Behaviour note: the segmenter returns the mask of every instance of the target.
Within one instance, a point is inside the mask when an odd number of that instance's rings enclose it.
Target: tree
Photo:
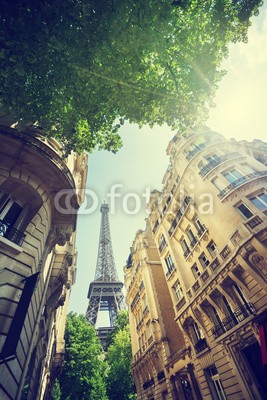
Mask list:
[[[52,400],[60,400],[61,398],[61,391],[60,384],[58,379],[56,379],[53,385],[52,390],[52,395],[51,393]]]
[[[122,143],[117,131],[126,119],[140,125],[147,124],[151,126],[166,123],[174,129],[192,126],[205,119],[217,85],[223,74],[220,68],[221,61],[226,56],[228,43],[246,39],[250,18],[258,12],[261,0],[149,0],[145,2],[141,0],[64,0],[15,0],[2,0],[0,12],[0,67],[1,105],[25,123],[39,122],[45,134],[56,137],[64,143],[66,150],[91,150],[95,148],[108,149],[115,152]]]
[[[114,324],[114,328],[112,330],[109,334],[107,338],[107,348],[112,344],[117,333],[121,330],[122,330],[129,325],[129,321],[128,312],[125,310],[120,310],[118,314]]]
[[[112,342],[107,349],[106,358],[109,366],[107,374],[107,392],[109,400],[128,400],[136,398],[135,391],[135,387],[131,371],[132,354],[131,347],[130,333],[128,319],[128,315],[126,311],[122,311],[119,313],[116,332],[112,339]]]
[[[107,366],[103,359],[101,344],[96,334],[96,330],[92,325],[88,324],[84,316],[71,313],[68,315],[65,334],[66,348],[65,362],[62,374],[60,377],[61,398],[65,400],[107,400],[105,386],[105,373]]]

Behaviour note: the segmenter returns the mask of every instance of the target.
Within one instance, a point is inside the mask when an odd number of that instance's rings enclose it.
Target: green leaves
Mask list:
[[[107,382],[107,393],[109,400],[127,400],[136,398],[135,391],[135,387],[131,371],[132,354],[131,347],[130,332],[129,328],[128,315],[127,311],[121,311],[118,316],[115,329],[111,338],[111,343],[107,349],[106,360],[109,366],[106,382]]]
[[[36,121],[44,128],[44,133],[58,138],[64,142],[67,151],[73,149],[77,151],[98,149],[106,149],[114,152],[122,145],[117,131],[121,125],[119,117],[141,125],[146,124],[152,125],[166,123],[174,129],[193,125],[205,119],[217,85],[223,75],[220,69],[221,60],[227,55],[227,45],[232,41],[245,40],[250,17],[258,12],[261,0],[186,0],[173,2],[165,0],[130,1],[116,0],[112,1],[94,0],[90,2],[66,0],[63,8],[61,0],[45,0],[41,2],[28,0],[17,0],[15,5],[7,0],[2,0],[0,15],[0,68],[0,102],[15,115],[27,123]]]
[[[102,349],[94,327],[87,322],[84,316],[71,313],[68,315],[65,335],[66,346],[65,361],[62,374],[59,379],[62,399],[99,400],[107,400],[104,378],[107,366],[102,357]]]

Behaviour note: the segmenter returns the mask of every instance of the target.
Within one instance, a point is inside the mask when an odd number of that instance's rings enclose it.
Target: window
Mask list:
[[[1,358],[7,358],[15,354],[18,343],[24,323],[32,297],[36,285],[39,272],[28,277],[24,278],[23,282],[25,283],[22,293],[10,326],[1,354]]]
[[[242,203],[237,206],[236,207],[236,208],[243,218],[248,219],[253,216],[253,214],[249,208],[243,203]]]
[[[218,155],[214,153],[214,154],[207,156],[206,158],[209,163],[214,163],[214,164],[222,162],[221,161],[220,155],[219,157]]]
[[[213,400],[226,400],[226,398],[222,384],[216,367],[217,366],[213,365],[208,368],[204,369],[204,371],[206,378],[212,397]]]
[[[180,283],[178,279],[173,286],[172,288],[175,295],[176,300],[179,301],[183,296],[183,291]]]
[[[200,236],[204,233],[206,229],[204,225],[197,216],[194,220],[194,223],[197,230],[198,236]]]
[[[210,263],[210,262],[206,256],[205,253],[202,253],[200,257],[199,256],[199,260],[201,264],[203,267],[204,268],[206,268]]]
[[[238,301],[241,305],[249,303],[248,302],[248,301],[240,287],[235,283],[232,286],[232,287]]]
[[[189,326],[190,338],[191,336],[192,341],[194,344],[198,342],[199,341],[204,338],[203,334],[200,328],[196,322],[192,322]]]
[[[185,259],[190,253],[190,250],[185,239],[182,239],[181,241],[181,245],[184,255]]]
[[[159,246],[159,248],[160,254],[166,246],[167,245],[166,240],[163,234],[162,235],[160,239]]]
[[[167,271],[166,275],[170,274],[171,272],[175,270],[175,266],[172,259],[171,255],[169,255],[165,258],[166,268],[167,266]]]
[[[196,245],[197,241],[197,240],[191,228],[188,228],[186,232],[190,242],[190,246],[193,247]]]
[[[17,244],[21,244],[21,242],[24,236],[22,232],[19,230],[23,224],[27,215],[29,207],[24,207],[20,204],[12,199],[8,194],[2,193],[2,196],[0,193],[0,236],[2,236]]]
[[[255,206],[259,209],[264,211],[265,210],[267,209],[267,196],[266,194],[262,192],[257,195],[254,196],[249,199],[252,203]]]
[[[146,295],[145,297],[145,294],[142,298],[142,310],[144,311],[147,307]]]
[[[248,175],[255,172],[255,170],[247,164],[243,164],[242,166],[241,164],[242,173],[243,171],[245,175]]]
[[[227,330],[231,329],[231,327],[235,326],[237,322],[237,320],[234,314],[231,306],[225,296],[223,294],[222,299],[222,308],[228,320],[224,321],[224,325]]]
[[[155,235],[155,231],[156,232],[159,225],[159,223],[157,219],[153,227],[153,232]]]
[[[214,242],[215,241],[211,241],[208,245],[207,248],[212,257],[215,257],[218,252],[216,245]]]
[[[216,188],[220,191],[224,189],[225,187],[225,183],[223,182],[222,181],[220,178],[217,177],[213,179],[212,182]]]
[[[152,327],[150,319],[146,324],[146,328],[147,336],[149,339],[153,334]]]
[[[231,183],[233,183],[239,179],[243,177],[240,173],[240,172],[235,169],[233,169],[223,174],[226,179]]]
[[[195,262],[191,268],[191,270],[196,280],[197,278],[198,280],[198,278],[201,274],[201,273],[198,268],[197,264]]]
[[[221,325],[221,321],[220,317],[217,312],[216,308],[212,305],[210,305],[208,310],[208,314],[214,325]]]

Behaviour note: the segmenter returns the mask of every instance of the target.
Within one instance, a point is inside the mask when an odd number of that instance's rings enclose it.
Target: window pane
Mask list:
[[[248,208],[247,206],[242,203],[243,204],[241,204],[237,207],[242,214],[246,219],[252,217],[253,215],[253,214]]]
[[[237,179],[242,178],[242,176],[238,171],[234,169],[235,170],[232,170],[224,174],[225,178],[231,183],[235,182]]]
[[[265,210],[267,207],[267,195],[264,193],[260,193],[260,194],[254,197],[250,198],[250,200],[255,206],[261,210]]]
[[[266,208],[266,206],[258,197],[254,197],[250,199],[253,204],[259,209],[261,210],[265,210]]]
[[[267,207],[267,195],[265,193],[261,193],[257,196],[261,199],[260,200],[264,202]]]

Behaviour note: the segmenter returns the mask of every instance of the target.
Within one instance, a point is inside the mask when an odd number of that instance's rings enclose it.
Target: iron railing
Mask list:
[[[175,229],[179,223],[185,212],[187,208],[187,207],[192,200],[190,196],[186,196],[183,201],[180,208],[177,213],[175,219],[174,219],[168,232],[168,233],[170,237],[173,233]]]
[[[256,171],[250,174],[246,175],[245,175],[239,178],[230,184],[218,194],[218,196],[221,200],[223,198],[231,192],[231,191],[252,179],[264,176],[267,176],[267,171]]]
[[[196,353],[197,354],[202,351],[206,348],[208,347],[208,346],[207,342],[205,338],[201,338],[203,339],[197,340],[199,341],[195,343],[194,346]]]
[[[254,307],[252,303],[245,303],[237,309],[228,317],[224,319],[212,329],[212,335],[213,333],[215,339],[217,338],[232,328],[236,325],[241,322],[249,316],[255,314],[256,312]]]
[[[262,223],[263,221],[260,217],[256,215],[247,222],[246,221],[245,225],[251,227],[249,228],[253,229]]]
[[[197,231],[198,236],[201,237],[207,230],[207,229],[203,224],[203,227],[199,228]]]
[[[242,155],[238,152],[231,152],[233,153],[229,153],[222,156],[217,156],[217,158],[211,161],[207,164],[201,168],[199,173],[201,176],[202,177],[206,175],[207,174],[218,165],[225,161],[230,159],[233,158],[241,156]]]
[[[191,151],[190,150],[186,156],[187,160],[189,161],[199,152],[206,146],[206,143],[201,143],[203,144],[196,145]]]
[[[159,249],[159,250],[161,254],[164,248],[165,248],[167,244],[165,240],[162,240],[160,244]]]
[[[11,224],[4,222],[1,219],[0,222],[0,236],[4,237],[9,240],[18,245],[21,245],[25,236],[26,235],[22,232],[13,227]]]
[[[191,239],[193,240],[190,241],[190,245],[192,249],[197,243],[198,242],[196,238],[195,237]]]

